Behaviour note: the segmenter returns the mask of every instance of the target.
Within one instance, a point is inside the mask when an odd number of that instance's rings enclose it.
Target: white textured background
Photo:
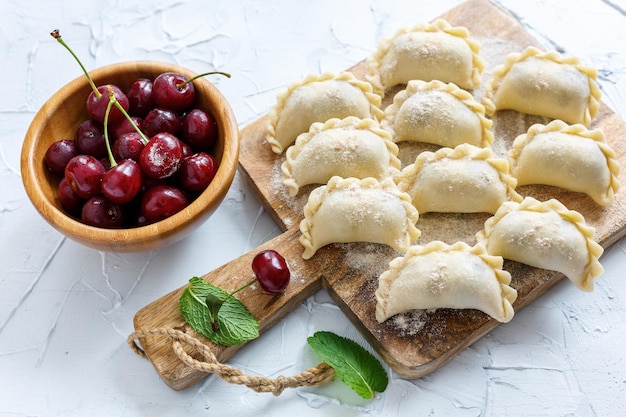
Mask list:
[[[213,80],[232,103],[241,128],[265,113],[285,86],[309,73],[344,70],[373,52],[380,37],[392,35],[399,28],[435,18],[461,1],[386,1],[367,0],[302,2],[265,0],[212,1],[168,0],[153,1],[3,0],[0,4],[0,416],[119,416],[296,415],[367,416],[618,416],[626,411],[626,365],[623,352],[626,341],[625,241],[617,242],[601,259],[606,270],[592,294],[580,293],[566,279],[507,323],[497,328],[436,373],[416,381],[403,380],[392,372],[388,390],[373,401],[363,401],[340,383],[287,391],[278,398],[227,384],[213,376],[184,392],[175,392],[162,383],[150,363],[137,357],[126,345],[134,314],[145,305],[186,283],[189,277],[206,273],[280,233],[237,177],[221,209],[200,229],[184,241],[158,252],[118,255],[90,250],[62,237],[36,214],[21,185],[19,159],[22,139],[38,108],[60,87],[81,73],[69,55],[48,34],[57,27],[89,69],[123,60],[148,59],[174,62],[199,72],[213,69],[231,72],[234,78]],[[626,0],[585,0],[523,1],[503,0],[498,2],[517,16],[546,46],[575,56],[598,69],[605,102],[623,117],[626,113]],[[314,362],[305,338],[317,330],[331,330],[362,341],[361,337],[324,292],[320,292],[229,361],[247,372],[271,376],[295,374]]]

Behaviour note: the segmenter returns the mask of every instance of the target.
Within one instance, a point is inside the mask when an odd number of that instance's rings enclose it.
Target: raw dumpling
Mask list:
[[[580,289],[589,292],[593,290],[593,280],[604,272],[598,258],[603,254],[603,248],[593,240],[595,229],[586,225],[583,216],[579,213],[568,209],[556,199],[540,202],[531,197],[526,197],[521,203],[511,202],[503,203],[494,216],[485,221],[484,230],[476,235],[478,242],[484,244],[490,254],[547,270],[560,272],[566,276]]]
[[[297,136],[308,131],[313,122],[324,122],[332,118],[344,118],[350,116],[355,116],[361,118],[379,118],[382,114],[380,108],[381,98],[372,92],[372,86],[367,82],[357,80],[354,75],[348,72],[337,74],[327,73],[320,75],[312,75],[297,83],[292,84],[287,91],[278,96],[276,105],[269,112],[268,142],[275,153],[280,154],[295,141]]]
[[[404,28],[397,32],[395,36],[380,41],[377,51],[366,60],[368,71],[368,79],[372,84],[376,93],[383,97],[386,89],[399,84],[406,84],[411,80],[420,80],[429,81],[437,79],[446,83],[451,82],[464,89],[473,89],[481,84],[481,74],[485,67],[484,62],[479,56],[480,45],[475,41],[469,38],[469,31],[464,27],[453,27],[443,19],[439,19],[430,24],[420,24],[412,28]]]
[[[304,209],[304,218],[300,224],[301,235],[300,241],[304,247],[303,258],[310,259],[319,248],[331,243],[368,242],[385,244],[400,252],[404,252],[421,234],[415,225],[418,220],[418,211],[412,206],[409,195],[400,192],[391,178],[380,182],[371,177],[363,179],[332,177],[328,183],[313,190]]]
[[[503,257],[489,255],[483,246],[479,244],[472,247],[463,242],[458,242],[450,246],[440,241],[434,241],[424,246],[412,246],[404,257],[399,257],[389,262],[390,269],[379,276],[379,286],[375,294],[377,300],[376,309],[376,320],[381,323],[396,314],[415,309],[453,308],[458,309],[476,309],[482,311],[500,322],[508,322],[515,316],[512,304],[517,299],[517,291],[509,286],[511,279],[510,273],[502,269]]]
[[[588,130],[582,124],[570,125],[556,119],[547,125],[536,124],[530,127],[527,133],[517,137],[509,154],[509,159],[512,175],[517,178],[518,185],[535,184],[545,184],[559,187],[572,191],[585,193],[602,206],[608,206],[613,203],[615,194],[619,188],[618,177],[620,168],[613,151],[606,142],[605,136],[601,130]]]
[[[588,126],[597,113],[601,94],[596,82],[597,73],[595,69],[583,66],[576,57],[565,58],[554,52],[545,53],[533,47],[529,47],[521,53],[515,53],[508,55],[504,64],[495,68],[492,80],[487,86],[483,103],[489,115],[498,110],[509,109],[528,114],[563,120],[571,124],[579,123]]]
[[[509,165],[507,159],[497,158],[491,148],[479,148],[465,143],[455,148],[442,148],[435,152],[423,152],[418,155],[414,164],[409,165],[395,178],[399,189],[411,196],[413,204],[421,215],[427,212],[494,213],[504,201],[521,201],[522,197],[515,191],[516,181],[509,173]]]
[[[462,143],[469,143],[476,146],[483,147],[490,146],[493,142],[492,121],[485,117],[485,109],[480,103],[476,102],[472,95],[466,91],[451,83],[446,84],[437,80],[428,82],[417,80],[408,81],[406,89],[399,92],[394,96],[393,102],[385,110],[381,125],[393,133],[394,142],[413,141],[431,143],[452,148]]]
[[[300,187],[309,184],[325,184],[333,176],[361,178],[372,177],[380,180],[398,173],[401,165],[398,155],[398,147],[392,142],[390,133],[379,126],[378,122],[372,119],[361,119],[351,116],[344,119],[331,119],[324,123],[317,122],[312,125],[309,132],[299,135],[294,146],[289,147],[286,152],[286,161],[282,164],[283,182],[288,188],[290,196],[296,196]]]

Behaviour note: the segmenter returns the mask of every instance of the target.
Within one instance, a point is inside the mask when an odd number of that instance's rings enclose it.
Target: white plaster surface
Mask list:
[[[89,68],[126,60],[149,59],[173,62],[198,71],[214,69],[232,73],[234,78],[214,80],[232,104],[241,128],[267,112],[284,86],[312,72],[344,70],[373,52],[379,38],[393,34],[398,28],[430,20],[461,2],[457,0],[436,1],[359,0],[337,1],[241,0],[225,1],[161,0],[152,1],[2,0],[0,7],[0,416],[284,416],[289,415],[370,416],[617,416],[626,414],[626,280],[626,242],[619,241],[601,258],[605,271],[592,294],[582,293],[565,280],[516,315],[513,321],[497,328],[432,375],[416,380],[404,380],[391,371],[388,390],[371,401],[364,401],[337,381],[323,387],[287,390],[280,398],[228,384],[213,376],[183,392],[172,391],[159,378],[151,364],[135,355],[126,344],[135,312],[150,302],[259,245],[280,232],[238,176],[219,211],[188,239],[157,252],[133,254],[100,253],[64,238],[37,215],[23,189],[18,165],[22,139],[38,108],[60,87],[80,74],[78,67],[48,33],[57,27]],[[501,5],[516,15],[546,46],[579,56],[584,63],[597,67],[604,101],[622,116],[626,116],[626,2],[622,0],[498,0]],[[247,372],[270,376],[296,374],[315,361],[305,341],[315,330],[330,330],[366,343],[324,291],[320,291],[257,340],[244,347],[229,362]]]

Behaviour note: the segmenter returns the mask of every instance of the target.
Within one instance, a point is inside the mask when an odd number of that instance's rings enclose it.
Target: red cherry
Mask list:
[[[62,207],[65,211],[72,215],[80,217],[81,211],[85,200],[80,197],[73,191],[65,177],[63,177],[60,182],[57,190],[59,199]]]
[[[109,170],[102,176],[102,192],[104,196],[114,203],[123,204],[132,200],[142,188],[142,174],[141,169],[137,163],[130,159],[125,159]]]
[[[60,175],[64,174],[65,167],[71,158],[78,155],[78,152],[75,141],[67,139],[60,140],[53,143],[49,146],[44,157],[44,159],[46,166],[50,172]]]
[[[74,139],[79,153],[90,155],[99,158],[106,155],[106,146],[104,133],[104,129],[102,123],[92,120],[86,120],[79,125],[75,133]]]
[[[191,82],[187,83],[188,79],[181,74],[170,72],[165,72],[156,77],[153,83],[152,93],[152,97],[157,106],[177,111],[182,111],[188,108],[192,104],[195,97],[195,88]]]
[[[188,200],[184,193],[179,189],[175,187],[167,185],[156,185],[147,189],[143,195],[141,201],[141,215],[145,218],[148,223],[156,222],[164,219],[180,211],[188,205]]]
[[[115,140],[119,139],[123,134],[132,133],[137,133],[135,127],[136,125],[143,133],[143,119],[139,117],[135,116],[130,116],[133,122],[132,124],[126,117],[112,126],[109,130]]]
[[[153,108],[145,117],[143,123],[143,130],[149,138],[155,135],[155,134],[164,132],[176,135],[179,131],[181,127],[181,119],[177,112],[168,109],[160,108]]]
[[[252,262],[252,269],[261,287],[266,291],[272,293],[280,293],[284,292],[290,280],[290,271],[287,263],[283,256],[273,250],[264,250],[255,255]]]
[[[152,90],[153,84],[152,80],[145,78],[140,78],[133,82],[126,93],[129,101],[129,107],[130,113],[143,118],[151,109],[155,107],[154,101],[152,98]]]
[[[73,191],[82,198],[88,199],[101,193],[101,180],[105,172],[105,168],[100,161],[92,156],[80,154],[74,157],[67,164],[65,170],[65,177]]]
[[[184,158],[177,174],[181,187],[187,191],[194,192],[201,192],[210,184],[216,173],[217,169],[217,163],[214,157],[203,152],[201,152]]]
[[[89,199],[83,206],[81,214],[81,221],[86,224],[93,226],[105,228],[118,228],[123,227],[125,218],[123,210],[121,206],[110,201],[100,194]]]
[[[175,173],[181,165],[183,157],[183,150],[180,141],[174,136],[168,133],[159,133],[151,138],[149,142],[145,145],[140,154],[139,162],[143,172],[150,177],[160,179],[169,177]]]
[[[115,160],[132,159],[138,162],[141,151],[145,145],[141,136],[136,132],[132,132],[121,135],[113,144],[112,150]]]
[[[199,109],[191,109],[184,117],[182,121],[181,132],[181,138],[199,151],[208,151],[217,139],[218,130],[216,121],[210,114]]]
[[[108,84],[97,87],[97,90],[102,94],[98,98],[93,90],[88,96],[86,105],[88,113],[91,119],[103,123],[106,110],[110,100],[109,95],[109,89],[111,89],[116,99],[127,112],[129,108],[129,100],[119,87],[111,84]],[[115,123],[121,121],[124,117],[124,116],[115,105],[111,110],[108,119],[110,123]]]

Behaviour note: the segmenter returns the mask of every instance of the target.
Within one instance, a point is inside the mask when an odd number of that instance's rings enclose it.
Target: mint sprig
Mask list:
[[[230,293],[198,277],[192,277],[179,300],[179,310],[184,320],[197,332],[214,343],[227,346],[240,344],[259,337],[259,323],[243,303],[232,295],[250,285],[249,283]],[[388,376],[380,362],[369,352],[352,340],[327,331],[319,331],[307,339],[308,344],[318,354],[322,361],[332,367],[338,377],[364,399],[372,399],[376,392],[383,392],[388,384]]]
[[[341,380],[363,398],[368,399],[373,398],[376,392],[383,392],[388,384],[388,376],[381,364],[373,355],[353,340],[325,331],[318,331],[306,341],[323,361],[333,368]]]
[[[226,346],[236,345],[259,337],[259,323],[243,303],[229,293],[213,285],[198,277],[192,277],[179,300],[179,310],[184,320],[197,332],[214,343]]]

